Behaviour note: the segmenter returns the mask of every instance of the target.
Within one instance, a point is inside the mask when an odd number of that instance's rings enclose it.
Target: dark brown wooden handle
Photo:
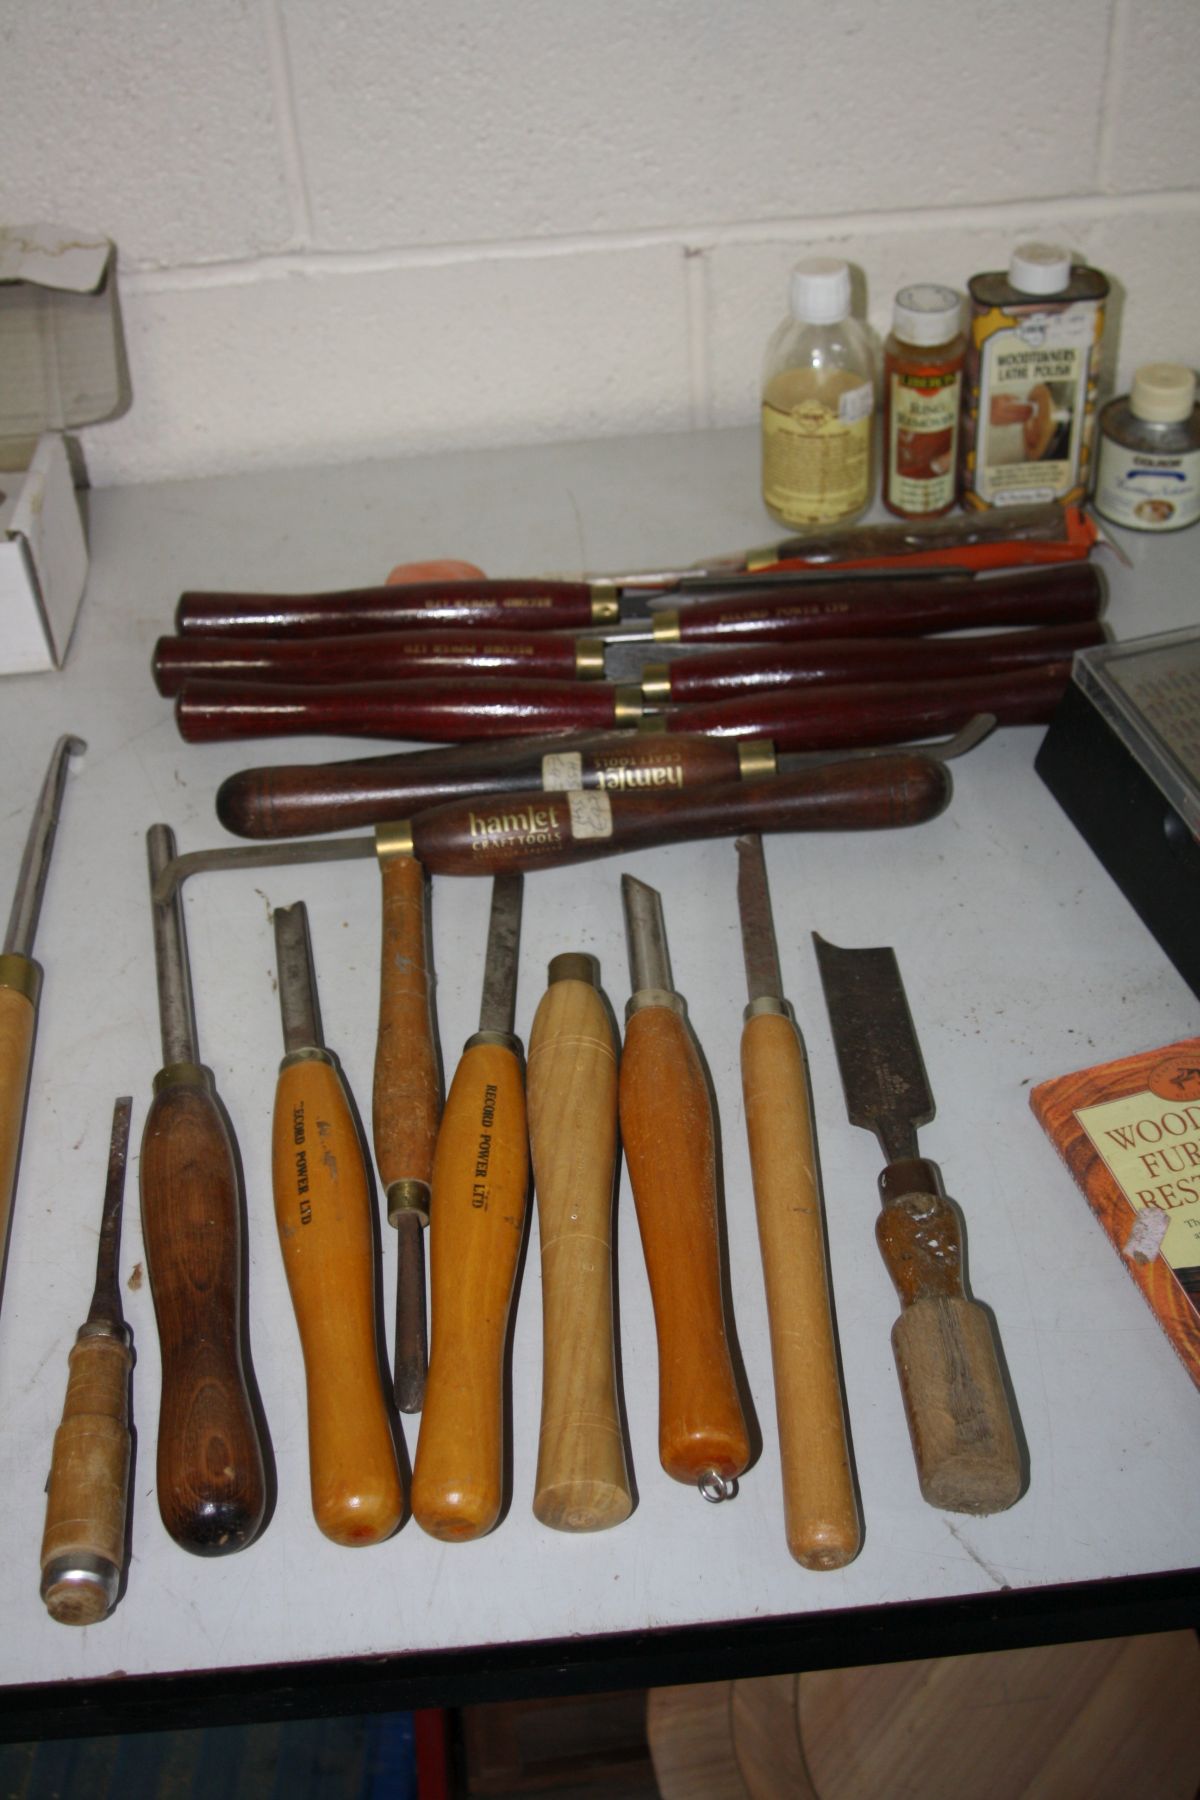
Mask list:
[[[531,681],[486,677],[469,680],[448,677],[330,687],[267,682],[203,681],[183,684],[174,705],[180,735],[192,743],[276,736],[327,734],[399,739],[457,741],[560,730],[612,727],[616,722],[616,691],[610,684],[567,681]]]
[[[770,738],[780,751],[841,749],[892,743],[955,731],[979,714],[991,713],[1000,724],[1049,723],[1070,677],[1070,661],[1058,661],[1002,674],[915,683],[868,683],[815,691],[770,690],[697,705],[677,705],[667,708],[668,729],[735,737],[758,735]]]
[[[415,630],[364,635],[349,632],[327,637],[223,635],[202,633],[158,639],[152,657],[152,671],[159,694],[172,698],[185,682],[200,679],[235,679],[327,685],[386,680],[408,680],[436,675],[513,674],[523,678],[574,678],[578,659],[577,638],[549,631],[467,630],[450,628],[442,631]]]
[[[590,747],[529,750],[524,740],[498,741],[488,749],[510,748],[509,760],[431,762],[422,752],[312,765],[291,764],[250,768],[227,778],[216,793],[217,816],[228,830],[253,839],[313,834],[407,818],[428,807],[480,795],[525,792],[540,786],[546,791],[599,788],[619,792],[654,792],[737,779],[742,761],[736,743],[687,734],[638,734],[620,731],[595,736]]]
[[[241,1340],[241,1217],[234,1148],[207,1071],[188,1063],[165,1069],[158,1075],[142,1141],[140,1179],[142,1226],[162,1357],[162,1390],[157,1452],[158,1501],[165,1529],[182,1548],[207,1556],[244,1549],[258,1533],[266,1506],[263,1455],[243,1368]]]
[[[516,627],[522,629],[580,629],[592,624],[591,595],[585,583],[533,580],[487,579],[398,584],[305,595],[273,595],[249,593],[189,591],[180,595],[175,621],[179,634],[235,634],[259,637],[280,634],[318,637],[338,633],[375,632],[440,625],[466,627]]]
[[[679,608],[680,638],[683,643],[712,643],[735,639],[800,639],[907,636],[962,629],[1088,622],[1099,617],[1105,593],[1100,574],[1089,564],[1081,563],[1046,570],[1024,569],[978,579],[968,577],[900,580],[894,583],[879,579],[807,584],[786,598],[747,597],[714,601],[697,600]]]
[[[762,781],[650,794],[579,793],[556,795],[537,793],[449,805],[418,814],[411,823],[416,854],[433,874],[479,875],[552,868],[653,845],[758,831],[873,829],[918,823],[937,815],[949,801],[952,780],[945,764],[912,751],[868,759],[848,760]]]
[[[1013,1414],[1001,1371],[991,1322],[986,1309],[966,1296],[963,1277],[963,1233],[958,1209],[944,1195],[936,1166],[920,1157],[889,1165],[879,1180],[884,1205],[876,1226],[878,1244],[904,1309],[892,1331],[892,1343],[923,1496],[932,1506],[979,1515],[1004,1510],[1020,1497],[1023,1473]]]
[[[667,664],[671,700],[701,702],[772,688],[803,688],[807,691],[879,681],[904,682],[953,679],[1023,669],[1069,657],[1075,650],[1105,642],[1108,634],[1099,623],[1088,623],[961,637],[826,640],[809,644],[779,643],[763,647],[705,650]]]

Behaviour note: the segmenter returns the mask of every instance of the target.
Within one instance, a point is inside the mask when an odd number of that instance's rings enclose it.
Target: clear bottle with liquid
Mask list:
[[[793,529],[851,521],[863,515],[872,497],[874,372],[871,346],[864,327],[850,316],[850,278],[848,264],[835,258],[811,258],[797,265],[791,276],[788,314],[768,342],[761,395],[763,502],[778,521]]]

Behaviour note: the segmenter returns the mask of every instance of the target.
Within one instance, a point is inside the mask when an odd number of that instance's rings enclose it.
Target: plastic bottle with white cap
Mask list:
[[[1200,520],[1200,405],[1196,400],[1196,373],[1179,364],[1158,361],[1136,369],[1130,394],[1112,399],[1100,413],[1101,433],[1094,503],[1097,511],[1113,522],[1134,530],[1163,532],[1181,529]]]
[[[868,506],[873,490],[872,421],[874,405],[873,357],[865,328],[850,316],[850,271],[840,259],[817,257],[798,263],[791,274],[788,314],[772,336],[766,351],[762,396],[762,484],[765,504],[777,519],[792,529],[846,522],[860,516]]]
[[[964,505],[978,509],[1007,504],[1082,500],[1087,490],[1095,425],[1101,341],[1108,282],[1100,272],[1073,261],[1068,249],[1053,244],[1030,242],[1016,246],[1006,273],[990,272],[972,277],[968,284],[971,304],[962,441],[962,490]]]

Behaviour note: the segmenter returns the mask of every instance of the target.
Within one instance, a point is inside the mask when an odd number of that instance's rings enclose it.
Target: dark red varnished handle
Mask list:
[[[221,635],[202,633],[158,639],[152,656],[152,670],[159,693],[173,697],[185,682],[201,679],[234,679],[328,685],[396,679],[407,680],[437,675],[512,674],[522,677],[574,678],[578,659],[578,640],[565,633],[450,628],[438,631],[416,630],[369,634],[343,633],[330,637]]]
[[[540,580],[466,579],[427,583],[395,584],[308,595],[274,595],[193,591],[182,593],[176,609],[176,630],[183,635],[198,633],[259,636],[278,634],[324,636],[347,632],[375,632],[436,626],[537,629],[579,629],[593,623],[590,589],[583,583]]]

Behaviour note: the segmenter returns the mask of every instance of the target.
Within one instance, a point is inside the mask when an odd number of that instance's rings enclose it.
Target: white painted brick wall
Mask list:
[[[1135,364],[1153,355],[1200,363],[1200,3],[1196,0],[907,0],[477,0],[38,0],[0,0],[0,217],[12,224],[40,218],[104,229],[116,238],[135,404],[123,418],[82,434],[90,475],[97,484],[447,448],[737,423],[754,417],[763,344],[784,306],[788,267],[805,252],[835,250],[856,264],[860,310],[883,333],[896,286],[920,278],[962,285],[978,269],[1004,267],[1012,243],[1033,234],[1058,238],[1114,278],[1109,385],[1125,386]]]

